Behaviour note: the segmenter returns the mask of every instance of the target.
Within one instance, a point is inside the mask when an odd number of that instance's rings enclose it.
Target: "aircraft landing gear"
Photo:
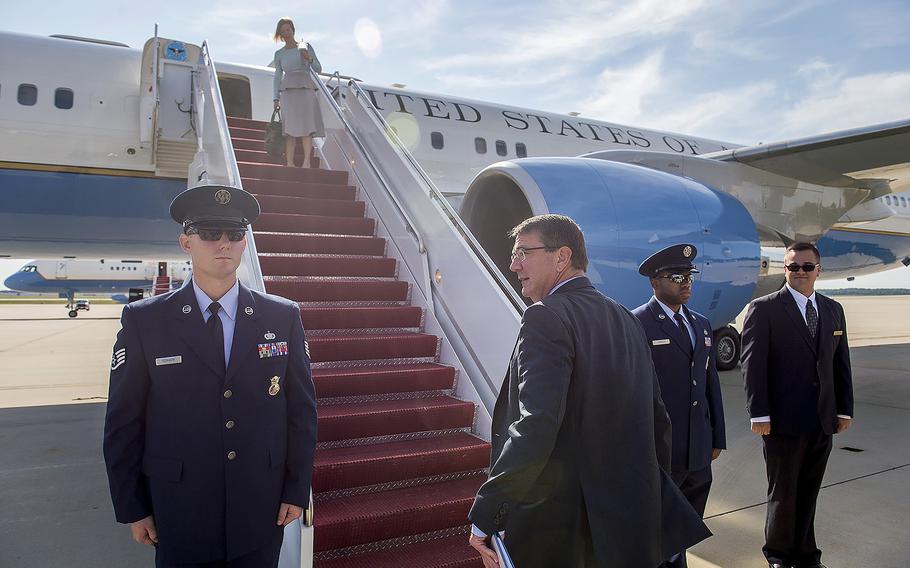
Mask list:
[[[741,337],[738,331],[729,325],[714,331],[714,344],[716,356],[716,366],[718,371],[725,371],[733,369],[739,364],[741,353]]]
[[[68,316],[71,318],[76,318],[78,313],[75,309],[71,309],[70,311],[69,309]]]

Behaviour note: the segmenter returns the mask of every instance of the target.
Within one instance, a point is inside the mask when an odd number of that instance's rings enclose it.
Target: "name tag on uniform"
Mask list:
[[[258,352],[260,358],[264,358],[280,356],[286,356],[288,353],[288,346],[287,342],[272,342],[270,343],[262,343],[258,344]]]
[[[160,358],[156,358],[155,362],[156,366],[160,366],[178,364],[182,363],[182,356],[176,356],[166,357]]]
[[[661,345],[669,345],[671,340],[667,339],[660,339],[658,340],[654,340],[652,341],[652,345],[656,346]]]
[[[834,336],[841,336],[843,335],[843,331],[841,330],[835,330],[833,333]]]

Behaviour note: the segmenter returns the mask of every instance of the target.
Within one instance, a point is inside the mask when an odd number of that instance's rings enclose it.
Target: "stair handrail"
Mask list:
[[[205,68],[207,91],[214,113],[214,125],[217,130],[218,137],[227,171],[228,186],[243,189],[242,182],[233,146],[230,137],[230,133],[213,59],[206,40],[202,42],[200,57]],[[252,226],[247,226],[247,246],[243,256],[241,264],[246,270],[248,281],[244,283],[248,288],[265,293],[265,288],[263,276],[258,259],[258,254],[253,233]],[[203,134],[202,130],[203,123],[200,118],[197,136],[201,138]],[[202,113],[203,109],[199,107],[198,112]]]
[[[371,99],[355,80],[351,79],[348,83],[348,88],[354,92],[355,96],[379,124],[426,187],[431,197],[438,202],[448,218],[468,244],[471,249],[510,300],[513,305],[519,313],[523,312],[527,305],[504,276],[496,264],[489,256],[428,174],[401,140],[394,129],[388,123],[373,103]]]
[[[366,159],[371,169],[394,204],[405,223],[408,230],[416,240],[420,254],[426,257],[426,249],[423,239],[411,217],[398,198],[380,169],[374,161],[356,131],[347,120],[342,109],[337,103],[325,84],[314,70],[310,68],[311,77],[325,100],[329,103],[360,152]]]

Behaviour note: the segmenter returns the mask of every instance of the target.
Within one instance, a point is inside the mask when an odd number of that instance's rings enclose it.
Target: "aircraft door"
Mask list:
[[[67,264],[66,260],[56,261],[55,279],[67,279]]]
[[[252,118],[251,92],[249,79],[245,77],[219,74],[218,81],[226,115],[231,117],[248,118]]]

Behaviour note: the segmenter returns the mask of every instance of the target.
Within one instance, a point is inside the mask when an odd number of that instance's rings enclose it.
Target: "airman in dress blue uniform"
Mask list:
[[[711,463],[726,446],[723,408],[712,340],[713,332],[708,319],[684,306],[691,297],[693,274],[698,272],[693,262],[697,254],[697,248],[690,244],[678,244],[663,249],[650,256],[639,267],[640,274],[649,278],[654,294],[649,302],[632,311],[641,322],[648,339],[664,402],[672,424],[672,444],[671,477],[696,511],[703,516],[712,479]],[[664,565],[678,568],[687,566],[684,551]]]
[[[179,244],[193,259],[193,277],[179,290],[125,306],[112,358],[103,448],[116,519],[130,525],[134,540],[156,546],[156,566],[256,568],[277,566],[284,526],[300,516],[308,504],[316,436],[315,395],[299,308],[295,302],[250,290],[237,281],[236,272],[246,245],[246,227],[260,214],[255,197],[235,187],[201,186],[181,192],[171,204],[171,216],[184,227]]]

